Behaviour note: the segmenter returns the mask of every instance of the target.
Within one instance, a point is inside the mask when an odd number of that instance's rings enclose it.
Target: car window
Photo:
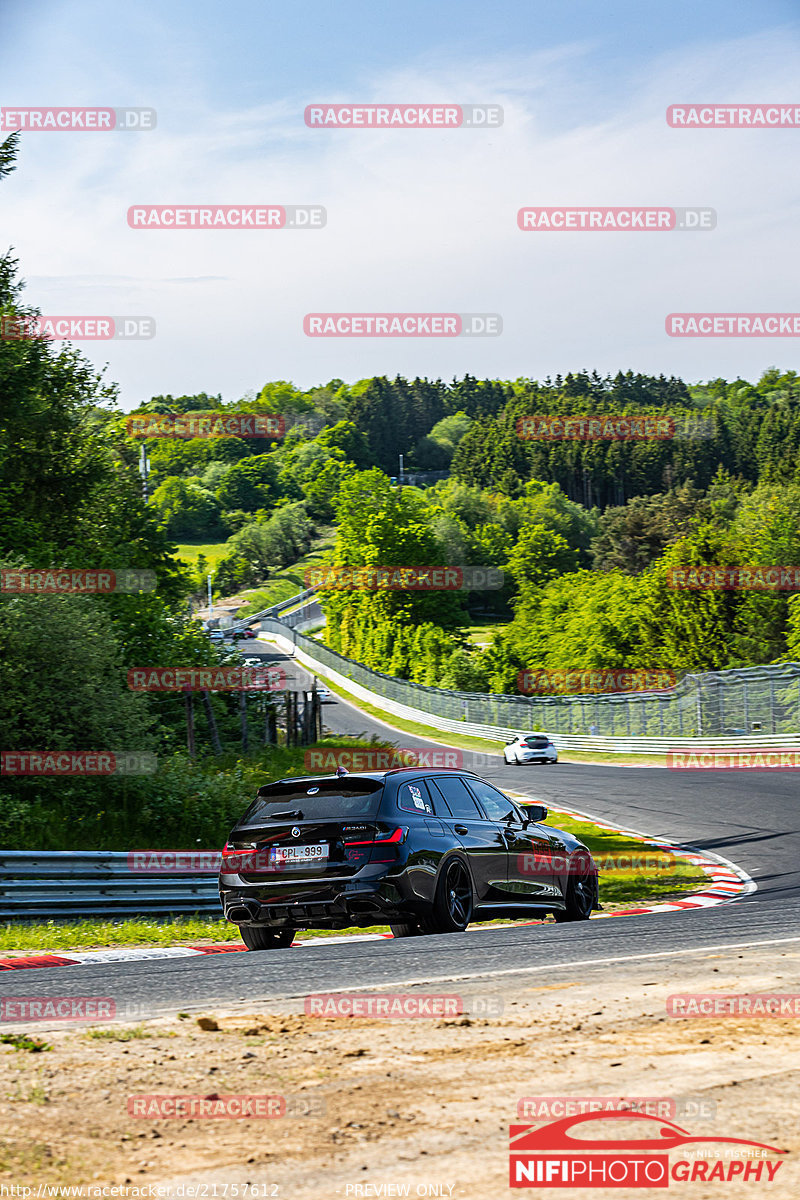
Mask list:
[[[482,815],[462,779],[458,777],[441,776],[430,782],[440,791],[446,802],[443,808],[448,809],[453,816],[468,819],[481,819]]]
[[[515,820],[522,824],[528,819],[521,810],[519,806],[506,798],[507,799],[508,807]]]
[[[400,809],[434,816],[434,809],[429,792],[423,779],[401,784],[397,794],[397,804]]]
[[[278,819],[272,814],[291,809],[301,812],[303,818],[327,818],[342,819],[373,818],[377,815],[384,785],[381,780],[351,778],[350,780],[321,778],[317,781],[310,778],[297,782],[287,781],[264,786],[259,789],[255,800],[238,823],[239,827],[269,822]]]
[[[518,821],[519,815],[513,803],[505,796],[491,785],[482,780],[469,780],[469,787],[477,796],[491,821],[504,821],[510,817]]]

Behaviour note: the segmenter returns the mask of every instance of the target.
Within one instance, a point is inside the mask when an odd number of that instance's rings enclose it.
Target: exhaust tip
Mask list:
[[[258,915],[259,907],[255,902],[240,901],[236,901],[229,906],[226,913],[227,919],[233,923],[246,923],[256,919]]]

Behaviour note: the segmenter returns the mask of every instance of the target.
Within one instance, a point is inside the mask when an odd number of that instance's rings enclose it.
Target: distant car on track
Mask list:
[[[506,743],[504,750],[504,761],[506,765],[520,765],[537,762],[545,764],[554,764],[558,762],[558,754],[555,746],[547,734],[542,732],[517,733],[512,740]]]
[[[248,640],[256,638],[256,633],[251,627],[246,627],[246,628],[234,631],[232,635],[234,641],[244,640]]]
[[[245,945],[252,950],[290,946],[297,929],[332,929],[389,923],[395,937],[464,931],[474,919],[537,917],[551,912],[559,922],[586,920],[598,905],[597,867],[587,847],[570,833],[544,825],[548,808],[535,803],[523,809],[492,785],[470,772],[410,767],[384,771],[282,779],[259,788],[257,796],[232,831],[222,853],[219,885],[224,917],[239,926]]]
[[[318,683],[316,685],[316,690],[320,703],[328,703],[333,701],[334,697],[328,688]]]
[[[225,633],[221,630],[215,629],[210,631],[209,636],[211,642],[217,644],[223,644],[225,641]]]

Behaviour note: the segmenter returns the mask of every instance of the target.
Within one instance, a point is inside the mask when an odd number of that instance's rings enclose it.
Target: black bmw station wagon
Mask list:
[[[222,853],[219,887],[225,918],[238,925],[247,948],[256,950],[289,946],[297,929],[332,929],[389,923],[395,937],[464,931],[473,919],[536,917],[552,913],[558,921],[586,920],[598,905],[597,868],[588,849],[570,834],[544,825],[548,810],[541,804],[519,806],[491,784],[466,770],[405,768],[392,770],[283,779],[259,788],[256,798],[231,833]]]

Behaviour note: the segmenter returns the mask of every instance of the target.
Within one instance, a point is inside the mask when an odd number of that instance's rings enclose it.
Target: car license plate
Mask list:
[[[326,861],[328,856],[328,844],[320,843],[312,845],[291,845],[270,848],[270,863],[281,866],[313,864]]]

